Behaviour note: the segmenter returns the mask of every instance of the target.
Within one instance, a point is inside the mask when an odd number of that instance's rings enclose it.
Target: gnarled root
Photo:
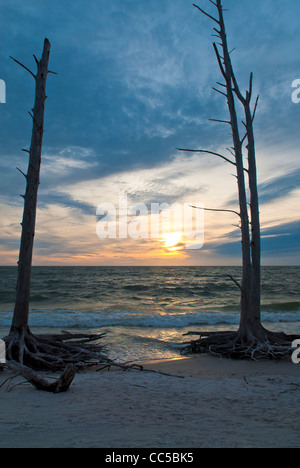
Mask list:
[[[36,336],[28,329],[24,330],[11,330],[10,334],[4,339],[6,346],[6,357],[7,361],[14,361],[36,370],[42,370],[61,371],[65,369],[67,365],[72,364],[81,369],[97,364],[106,364],[110,361],[106,355],[102,353],[103,347],[97,342],[106,334],[96,335],[72,334],[66,331],[59,335],[42,335]]]
[[[182,353],[186,354],[197,354],[201,353],[212,354],[221,357],[236,359],[256,360],[263,359],[273,359],[277,360],[289,358],[293,352],[292,343],[295,339],[300,338],[299,336],[289,335],[282,333],[271,332],[264,329],[264,333],[257,336],[253,333],[246,334],[248,336],[243,336],[238,332],[232,332],[228,331],[222,332],[190,332],[185,335],[199,334],[200,338],[191,342],[183,343]]]
[[[142,371],[144,367],[134,364],[130,365],[119,363],[109,358],[101,352],[105,348],[99,344],[99,340],[105,336],[105,334],[92,335],[82,334],[72,334],[65,331],[58,335],[41,335],[37,336],[31,333],[30,329],[20,330],[13,329],[10,333],[4,340],[6,344],[6,355],[7,363],[2,366],[15,371],[16,375],[20,375],[33,385],[36,389],[54,393],[59,393],[67,391],[73,380],[78,370],[86,369],[93,366],[97,366],[99,370],[107,368],[115,367],[124,371],[129,370],[137,370]],[[50,382],[36,372],[37,370],[44,371],[57,371],[62,372],[61,376],[54,382]]]

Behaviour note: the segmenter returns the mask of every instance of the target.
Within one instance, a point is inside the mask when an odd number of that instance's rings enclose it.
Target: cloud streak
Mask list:
[[[209,122],[210,118],[227,119],[226,101],[210,89],[221,79],[213,51],[210,22],[184,0],[150,0],[116,0],[112,2],[85,0],[40,2],[12,0],[1,5],[3,47],[0,51],[1,77],[7,83],[7,104],[1,105],[2,123],[0,128],[1,216],[6,222],[1,224],[2,264],[9,258],[4,252],[16,252],[22,200],[17,197],[24,191],[24,181],[14,168],[27,169],[27,156],[20,149],[29,147],[32,123],[27,113],[33,105],[34,84],[31,77],[8,58],[10,54],[34,69],[32,53],[39,54],[45,35],[52,41],[51,67],[59,76],[49,76],[46,109],[46,123],[39,203],[41,218],[56,241],[49,241],[45,230],[41,230],[40,238],[44,238],[43,261],[55,251],[66,251],[65,262],[82,256],[79,235],[71,250],[71,228],[62,229],[63,218],[82,234],[87,254],[96,263],[94,231],[96,205],[104,200],[112,201],[125,191],[131,200],[148,204],[153,201],[172,203],[176,201],[204,202],[207,207],[236,209],[236,182],[231,176],[232,168],[208,156],[177,154],[175,147],[205,148],[222,153],[231,145],[227,127]],[[247,85],[250,71],[254,72],[255,90],[261,97],[256,119],[256,136],[263,229],[275,228],[294,222],[297,230],[298,212],[296,208],[299,187],[299,106],[293,104],[291,84],[299,75],[300,53],[294,43],[300,32],[300,4],[290,0],[254,0],[250,3],[224,0],[229,11],[226,15],[230,45],[237,48],[232,57],[243,90]],[[235,221],[223,216],[206,215],[206,236],[212,262],[217,262],[217,255],[231,254],[226,240],[236,241],[231,226]],[[132,246],[127,244],[120,248],[127,257],[137,261],[137,255],[131,253]],[[200,253],[186,255],[183,261],[202,262]],[[81,226],[84,222],[88,226],[89,242]],[[285,253],[285,240],[283,236],[277,239]],[[59,236],[56,225],[57,219],[61,219]],[[220,241],[220,250],[212,248]],[[208,254],[203,261],[210,262]],[[214,7],[207,2],[207,9]]]

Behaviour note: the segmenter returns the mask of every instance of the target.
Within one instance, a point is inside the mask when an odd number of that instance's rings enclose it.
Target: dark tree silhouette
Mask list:
[[[217,83],[221,88],[212,88],[226,98],[230,119],[227,121],[214,119],[213,121],[230,125],[232,135],[233,145],[229,152],[233,158],[206,150],[180,150],[207,153],[218,157],[235,166],[238,187],[239,205],[239,211],[207,209],[211,211],[231,211],[239,217],[240,221],[242,244],[242,262],[243,268],[241,284],[231,278],[241,290],[241,302],[240,325],[238,332],[209,333],[199,332],[201,336],[199,340],[191,342],[187,349],[193,352],[211,352],[230,357],[253,358],[281,358],[291,354],[291,343],[296,336],[288,336],[283,333],[274,333],[265,329],[261,322],[261,248],[259,203],[257,179],[255,142],[253,125],[258,103],[259,97],[256,98],[252,111],[251,104],[253,96],[253,73],[250,74],[249,87],[244,97],[241,91],[233,69],[224,20],[224,11],[221,0],[209,1],[217,8],[217,18],[208,13],[198,6],[194,5],[200,12],[215,23],[214,34],[220,41],[217,46],[215,42],[213,46],[224,83]],[[238,105],[241,105],[245,117],[242,122],[243,135],[238,117]],[[244,165],[244,144],[247,153],[248,167]],[[247,199],[246,182],[248,177],[250,200]]]
[[[36,369],[42,369],[61,370],[67,368],[55,389],[67,388],[76,372],[67,366],[74,364],[79,368],[96,363],[109,363],[110,361],[106,356],[100,353],[102,346],[94,342],[105,335],[89,335],[64,333],[59,335],[35,336],[29,328],[29,310],[32,262],[34,241],[38,191],[40,180],[40,173],[44,127],[44,118],[46,97],[46,84],[49,73],[53,73],[48,68],[51,47],[49,40],[45,39],[41,61],[34,56],[37,67],[36,74],[16,59],[12,59],[28,72],[35,79],[35,103],[31,115],[33,122],[31,145],[30,150],[22,150],[29,153],[29,162],[27,175],[18,169],[24,176],[26,180],[26,192],[24,196],[24,207],[18,269],[17,289],[15,306],[10,333],[4,340],[6,344],[6,355],[8,362],[13,361],[14,369],[19,362],[19,371],[27,378],[30,374],[32,381],[36,381],[36,377],[23,367],[27,366]],[[44,380],[40,386],[46,388]],[[50,392],[54,387],[50,385]]]

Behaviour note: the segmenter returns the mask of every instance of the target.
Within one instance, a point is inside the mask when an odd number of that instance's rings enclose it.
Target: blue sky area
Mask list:
[[[119,196],[126,193],[130,201],[148,204],[152,202],[202,203],[211,208],[236,208],[236,183],[232,175],[232,166],[212,157],[178,152],[176,148],[201,148],[224,153],[231,144],[227,126],[208,121],[210,119],[228,119],[225,99],[211,89],[221,78],[212,45],[212,29],[215,25],[185,0],[75,0],[71,1],[7,0],[0,6],[0,78],[7,83],[6,104],[0,104],[1,123],[0,130],[0,265],[16,264],[18,255],[22,201],[19,195],[24,189],[24,180],[16,167],[26,170],[28,157],[20,149],[29,148],[32,122],[27,112],[33,107],[34,79],[10,59],[10,54],[35,72],[34,54],[40,57],[45,36],[51,41],[50,69],[59,75],[48,75],[45,134],[34,264],[39,265],[144,265],[240,265],[240,240],[234,215],[210,213],[205,214],[205,244],[201,250],[169,250],[157,239],[100,240],[96,235],[96,208],[102,201],[115,203]],[[263,241],[263,262],[269,265],[300,265],[300,229],[299,206],[300,184],[300,105],[292,101],[293,81],[300,78],[300,2],[273,0],[223,0],[228,36],[234,67],[242,90],[247,88],[250,72],[254,73],[255,92],[260,98],[255,124]],[[198,5],[214,15],[214,6],[207,0],[199,0]]]

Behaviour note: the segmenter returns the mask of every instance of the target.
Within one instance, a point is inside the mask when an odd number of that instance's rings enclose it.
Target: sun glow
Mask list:
[[[182,235],[178,233],[171,233],[163,236],[163,240],[165,244],[164,246],[170,251],[181,250],[182,248]]]

